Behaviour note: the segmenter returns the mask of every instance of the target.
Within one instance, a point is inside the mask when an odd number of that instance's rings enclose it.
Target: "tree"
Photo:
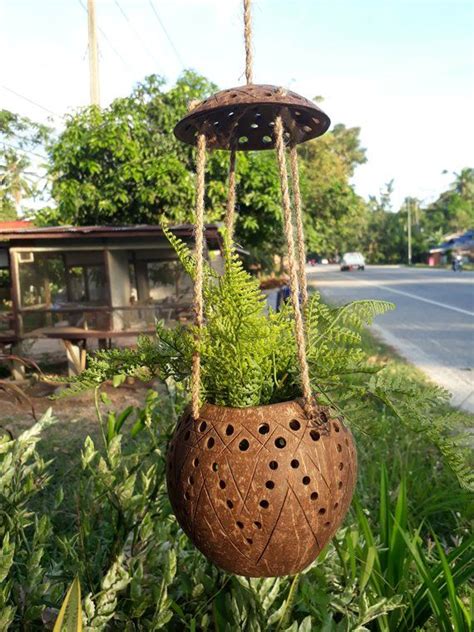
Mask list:
[[[37,151],[47,140],[51,131],[48,127],[34,122],[27,118],[18,115],[7,110],[0,110],[0,220],[4,221],[14,219],[24,211],[22,204],[24,200],[35,197],[41,190],[42,177],[32,163],[31,157],[40,157]]]
[[[301,146],[300,153],[302,160],[302,185],[305,213],[305,223],[309,252],[322,255],[336,256],[344,251],[360,249],[363,235],[366,229],[367,212],[364,200],[356,194],[349,181],[356,167],[366,161],[364,149],[360,147],[359,128],[347,128],[339,123],[333,130],[322,137]]]

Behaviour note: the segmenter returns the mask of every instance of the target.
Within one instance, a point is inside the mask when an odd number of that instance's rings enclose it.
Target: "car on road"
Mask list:
[[[365,260],[362,254],[358,252],[350,252],[344,254],[341,260],[340,265],[340,271],[362,270],[362,272],[365,268]]]

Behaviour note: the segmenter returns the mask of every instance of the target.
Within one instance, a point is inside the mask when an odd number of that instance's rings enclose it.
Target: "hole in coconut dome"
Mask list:
[[[184,498],[187,500],[190,500],[190,495],[188,491],[187,490],[184,494]]]
[[[300,116],[301,114],[302,113],[298,111],[294,111],[295,116]]]
[[[229,96],[231,96],[231,98],[235,98],[239,95],[237,93],[233,93]]]
[[[234,431],[234,427],[233,426],[229,424],[226,428],[226,430],[225,432],[227,436],[231,436],[232,435]]]
[[[235,114],[234,113],[232,110],[231,112],[229,112],[227,116],[230,117],[231,117]]]
[[[311,500],[313,500],[314,501],[318,499],[318,493],[316,492],[312,492],[310,496]]]
[[[321,411],[319,417],[320,415],[320,418],[325,424],[328,420],[327,414],[323,411]]]
[[[234,505],[232,501],[233,500],[228,499],[226,502],[227,505],[229,509],[232,509]]]
[[[275,487],[275,483],[272,481],[270,480],[265,483],[266,488],[271,489],[273,489]]]
[[[250,126],[251,128],[256,129],[260,126],[256,123],[252,123]]]
[[[310,436],[313,441],[318,441],[320,438],[320,434],[319,432],[315,430],[311,430],[310,432]]]
[[[262,528],[262,526],[261,522],[257,521],[256,521],[252,524],[254,524],[255,528],[260,529]]]
[[[272,142],[272,138],[270,136],[266,135],[262,138],[263,143],[268,144]]]
[[[220,124],[220,120],[219,122],[218,120],[214,122],[214,126],[218,126]]]
[[[307,133],[311,132],[312,130],[312,128],[308,125],[304,125],[303,127],[303,131]]]
[[[277,437],[275,440],[275,446],[279,449],[283,449],[286,445],[286,440],[282,437]]]
[[[190,485],[193,485],[194,483],[194,477],[191,475],[190,474],[188,481]]]
[[[339,505],[339,504],[338,502],[335,502],[333,506],[334,509],[337,509]]]
[[[268,91],[264,94],[268,97],[274,96],[273,95],[273,93],[269,91]]]
[[[315,124],[319,124],[320,122],[320,120],[316,118],[314,118],[312,119]]]
[[[214,472],[217,472],[218,470],[218,463],[215,462],[212,464],[212,468]]]
[[[263,435],[268,433],[270,429],[269,425],[265,423],[259,426],[258,432]]]
[[[295,419],[293,420],[291,420],[289,425],[292,430],[296,431],[300,429],[301,425],[299,421]]]
[[[241,451],[245,451],[248,450],[249,446],[250,445],[248,440],[246,439],[242,439],[239,444],[239,448]]]
[[[248,142],[248,140],[249,140],[247,136],[242,136],[240,137],[239,137],[238,141],[240,144],[244,144]]]
[[[339,490],[340,489],[344,486],[343,485],[342,481],[339,481],[338,486]]]
[[[274,127],[275,123],[276,122],[272,121],[270,123],[269,121],[269,126],[272,127]]]
[[[299,461],[297,459],[293,459],[290,464],[292,468],[297,469],[299,466]]]
[[[342,451],[342,448],[341,444],[337,444],[337,451],[340,452]]]
[[[221,489],[225,489],[226,488],[226,484],[224,480],[220,480],[219,482],[219,486]]]
[[[269,464],[270,469],[275,470],[278,468],[278,465],[277,461],[272,460]]]
[[[244,524],[240,521],[237,521],[236,524],[239,529],[243,529],[244,528]]]
[[[197,467],[199,464],[199,459],[196,457],[193,462],[194,467]]]
[[[204,432],[205,431],[207,427],[207,424],[204,420],[199,426],[199,430],[200,432]]]
[[[259,505],[263,508],[265,509],[269,507],[269,502],[265,499],[264,499],[260,501]]]
[[[310,482],[310,477],[308,476],[304,476],[302,480],[302,482],[304,485],[308,485]]]
[[[333,425],[335,432],[339,432],[340,430],[340,428],[338,424],[336,423],[333,424]]]
[[[207,441],[207,445],[208,449],[212,449],[215,443],[215,441],[213,437],[210,437]]]
[[[246,540],[249,545],[252,545],[253,544],[253,540],[251,538],[247,538]]]
[[[256,112],[255,115],[256,118],[258,118],[262,116],[260,112]]]
[[[341,462],[340,461],[338,468],[339,466],[339,470],[342,470],[344,468],[344,464]]]
[[[331,523],[328,521],[324,523],[325,528],[326,527],[329,527]]]
[[[326,513],[326,509],[323,507],[321,507],[318,512],[320,515],[324,515]]]

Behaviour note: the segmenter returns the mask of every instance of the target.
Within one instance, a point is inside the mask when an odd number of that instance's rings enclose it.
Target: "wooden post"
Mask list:
[[[78,375],[85,369],[86,363],[86,350],[81,348],[78,344],[74,344],[69,340],[62,340],[64,346],[66,350],[67,361],[68,365],[68,376],[74,376]]]
[[[95,6],[95,0],[88,0],[88,36],[89,40],[88,44],[89,58],[90,82],[90,96],[91,104],[99,106],[100,104],[99,78],[98,69],[98,52],[96,27]]]
[[[12,289],[12,306],[14,317],[15,334],[19,340],[23,334],[23,327],[21,309],[21,300],[19,274],[18,253],[12,249],[10,251],[10,269]]]

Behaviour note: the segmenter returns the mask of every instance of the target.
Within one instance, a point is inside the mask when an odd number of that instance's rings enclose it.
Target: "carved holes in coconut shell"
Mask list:
[[[300,402],[294,401],[274,405],[243,409],[235,409],[206,405],[202,408],[199,422],[194,422],[189,416],[178,427],[170,445],[168,456],[167,479],[170,499],[178,521],[199,550],[218,566],[229,572],[249,576],[277,576],[297,573],[311,563],[339,527],[350,505],[355,484],[357,467],[355,447],[350,433],[340,420],[330,420],[327,412],[322,410],[328,422],[314,426],[306,419]],[[196,431],[204,422],[206,426],[204,431]],[[183,440],[189,431],[191,439]],[[208,441],[213,438],[211,449]]]

